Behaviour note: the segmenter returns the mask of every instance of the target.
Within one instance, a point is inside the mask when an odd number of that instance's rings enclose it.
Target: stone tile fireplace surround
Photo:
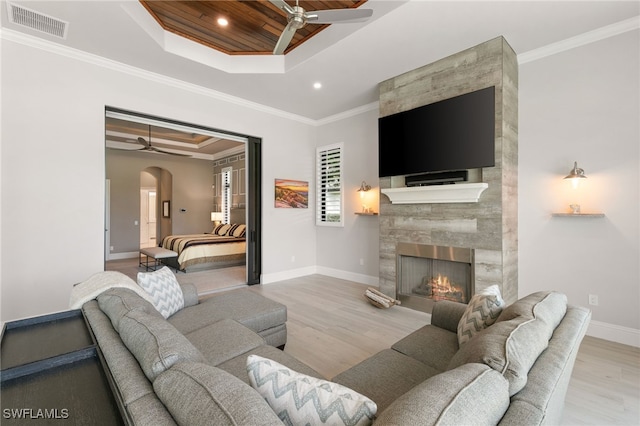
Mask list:
[[[495,85],[495,167],[469,171],[474,181],[489,184],[477,202],[421,202],[405,204],[393,204],[384,194],[380,198],[380,290],[391,297],[397,297],[397,247],[409,244],[429,245],[471,249],[473,253],[472,290],[477,291],[497,283],[507,304],[515,301],[518,295],[517,246],[517,160],[518,72],[516,55],[502,36],[386,81],[380,83],[380,117],[386,116]],[[396,188],[404,177],[380,178],[380,189]],[[430,312],[429,306],[417,307]]]

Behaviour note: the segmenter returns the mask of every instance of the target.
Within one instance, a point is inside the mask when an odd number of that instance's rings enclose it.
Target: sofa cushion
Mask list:
[[[185,336],[204,356],[207,361],[212,365],[216,366],[237,356],[247,352],[265,343],[264,339],[254,332],[233,320],[225,319],[187,334]]]
[[[370,398],[376,403],[379,411],[381,412],[400,396],[430,377],[440,373],[441,371],[391,349],[385,349],[366,359],[331,379],[334,382],[341,384]]]
[[[120,319],[130,311],[135,310],[146,312],[152,315],[156,315],[161,319],[161,315],[151,303],[141,297],[133,291],[125,288],[113,288],[102,293],[97,298],[100,309],[108,316],[111,321],[113,328],[118,332]]]
[[[304,363],[286,352],[269,345],[261,345],[240,356],[236,357],[216,366],[216,367],[228,372],[246,383],[250,385],[249,377],[246,370],[246,358],[250,355],[258,355],[273,360],[294,370],[300,373],[319,378],[324,378],[322,375]]]
[[[179,425],[202,426],[217,425],[282,425],[282,423],[261,396],[248,385],[222,370],[207,364],[183,362],[175,365],[160,375],[153,384],[154,390]]]
[[[150,272],[139,272],[137,276],[138,283],[146,292],[150,294],[153,300],[153,304],[163,317],[167,318],[180,310],[184,308],[184,297],[180,286],[174,274],[167,266],[156,271]]]
[[[501,313],[505,304],[501,296],[498,285],[493,285],[484,289],[473,295],[463,315],[458,324],[457,332],[459,346],[465,343],[478,332],[493,324]]]
[[[130,311],[120,319],[120,337],[131,353],[134,355],[148,379],[153,382],[158,375],[179,361],[185,361],[206,362],[202,354],[181,334],[170,324],[165,320],[141,311]]]
[[[459,349],[457,334],[439,327],[431,325],[426,325],[393,344],[392,349],[419,361],[440,371],[445,371],[447,368],[451,359]]]
[[[233,319],[257,333],[284,324],[287,318],[286,306],[267,298],[248,289],[241,289],[216,294],[202,300],[199,304],[188,309],[176,313],[168,319],[179,331],[185,334],[206,326],[223,319]]]
[[[282,421],[288,424],[299,425],[312,424],[351,425],[370,425],[377,410],[376,404],[368,398],[356,392],[341,385],[324,380],[298,373],[274,361],[255,355],[250,355],[247,359],[247,369],[252,387],[260,393]]]
[[[455,369],[436,375],[425,381],[397,399],[377,417],[375,424],[390,425],[494,425],[498,423],[509,406],[508,384],[502,375],[484,364],[465,364]]]
[[[521,390],[526,384],[528,373],[538,357],[546,348],[555,329],[564,316],[567,308],[567,300],[564,294],[553,292],[539,292],[528,296],[516,302],[511,306],[506,308],[496,322],[491,326],[481,331],[460,348],[449,364],[449,369],[453,369],[461,365],[472,362],[484,363],[503,374],[509,382],[509,391],[511,397]]]

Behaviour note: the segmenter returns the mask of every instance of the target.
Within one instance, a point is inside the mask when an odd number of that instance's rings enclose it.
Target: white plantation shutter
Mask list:
[[[222,169],[221,173],[222,201],[222,208],[223,218],[222,223],[226,224],[230,223],[230,212],[232,199],[231,196],[232,174],[232,170],[231,166],[226,168]]]
[[[342,144],[335,144],[317,148],[316,153],[316,219],[316,225],[333,226],[343,226],[342,165],[342,154],[343,148]]]

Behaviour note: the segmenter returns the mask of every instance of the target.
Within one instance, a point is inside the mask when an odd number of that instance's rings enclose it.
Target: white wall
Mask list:
[[[65,51],[60,55],[2,39],[2,147],[1,184],[2,254],[1,263],[2,320],[5,321],[67,309],[71,286],[104,269],[104,190],[105,178],[104,109],[107,105],[256,136],[263,138],[263,273],[274,274],[290,268],[289,254],[295,246],[296,266],[304,268],[315,266],[315,230],[311,209],[294,212],[295,216],[275,212],[273,206],[273,184],[276,177],[312,180],[314,148],[310,136],[310,125],[233,103],[221,101],[198,91],[148,80],[76,59],[76,53]]]
[[[638,30],[520,65],[519,104],[519,292],[521,296],[540,289],[555,289],[568,294],[570,303],[592,308],[593,318],[589,333],[604,338],[640,345],[640,280],[639,221],[640,181],[639,35]],[[606,218],[551,218],[551,212],[567,211],[570,201],[576,197],[562,179],[570,170],[576,160],[587,176],[578,198],[583,210],[605,212]],[[599,295],[599,306],[588,306],[588,294]]]
[[[343,172],[344,196],[344,227],[317,226],[317,258],[318,272],[377,286],[379,270],[379,223],[378,216],[359,216],[354,212],[362,212],[362,201],[379,213],[378,145],[377,122],[379,109],[375,108],[364,113],[319,126],[315,137],[317,147],[340,142],[344,143],[344,168]],[[357,192],[363,180],[372,187],[362,200]]]

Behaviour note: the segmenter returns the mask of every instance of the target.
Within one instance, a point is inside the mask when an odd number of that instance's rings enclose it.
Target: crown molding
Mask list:
[[[379,102],[377,101],[317,120],[284,111],[197,85],[125,64],[33,36],[5,28],[0,28],[0,38],[6,40],[42,50],[148,80],[219,100],[231,103],[251,109],[312,126],[320,126],[355,116],[375,109],[379,107]],[[640,15],[554,43],[517,55],[519,65],[539,60],[566,51],[640,28]]]
[[[517,55],[518,63],[520,65],[541,59],[566,51],[573,49],[631,31],[636,30],[640,28],[640,16],[636,16],[607,26],[606,26],[554,43]]]
[[[241,98],[201,86],[142,69],[66,46],[3,27],[0,31],[0,39],[6,40],[66,57],[108,69],[194,93],[241,106],[251,109],[309,125],[315,125],[316,121],[299,115],[290,113]]]

